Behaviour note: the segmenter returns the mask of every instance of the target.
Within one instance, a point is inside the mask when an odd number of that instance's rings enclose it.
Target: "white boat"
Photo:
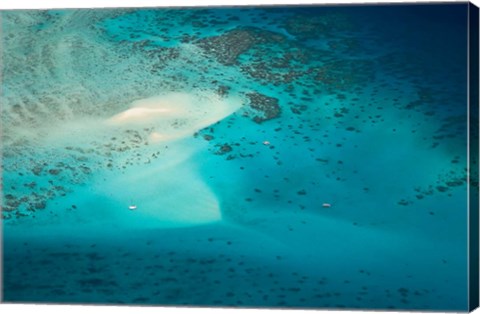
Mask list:
[[[135,205],[130,205],[129,208],[130,210],[134,210],[138,207]]]

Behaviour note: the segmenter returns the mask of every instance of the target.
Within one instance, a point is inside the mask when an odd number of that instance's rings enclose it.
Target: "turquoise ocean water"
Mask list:
[[[3,294],[5,302],[226,306],[247,307],[352,308],[461,311],[467,309],[467,139],[466,4],[428,5],[173,9],[118,9],[23,11],[1,11],[3,63],[2,125]]]

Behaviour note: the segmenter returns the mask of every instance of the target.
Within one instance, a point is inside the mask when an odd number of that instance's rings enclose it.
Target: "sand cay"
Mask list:
[[[154,143],[180,139],[180,138],[193,135],[197,131],[223,119],[237,110],[241,107],[241,102],[239,98],[223,98],[211,92],[202,92],[193,94],[185,93],[169,93],[139,100],[133,102],[130,108],[115,115],[107,120],[107,124],[112,126],[131,127],[151,127],[153,130],[150,135],[149,140]]]
[[[166,108],[140,108],[133,108],[123,112],[119,114],[112,118],[112,121],[119,123],[133,121],[139,122],[141,123],[148,119],[152,119],[152,117],[160,114],[165,115],[172,111]]]

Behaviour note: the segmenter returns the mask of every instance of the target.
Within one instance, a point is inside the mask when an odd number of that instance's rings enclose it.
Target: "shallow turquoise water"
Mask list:
[[[466,67],[466,4],[459,5],[371,7],[161,9],[38,11],[2,11],[3,71],[3,171],[4,299],[8,302],[163,304],[213,306],[465,310],[467,305]]]

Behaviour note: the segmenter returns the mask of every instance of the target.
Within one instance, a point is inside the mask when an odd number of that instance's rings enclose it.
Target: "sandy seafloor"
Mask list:
[[[5,302],[131,304],[247,307],[352,308],[460,311],[467,310],[467,275],[466,94],[467,4],[449,4],[430,6],[402,6],[249,8],[2,11],[3,80],[2,85],[3,213],[3,293]]]

